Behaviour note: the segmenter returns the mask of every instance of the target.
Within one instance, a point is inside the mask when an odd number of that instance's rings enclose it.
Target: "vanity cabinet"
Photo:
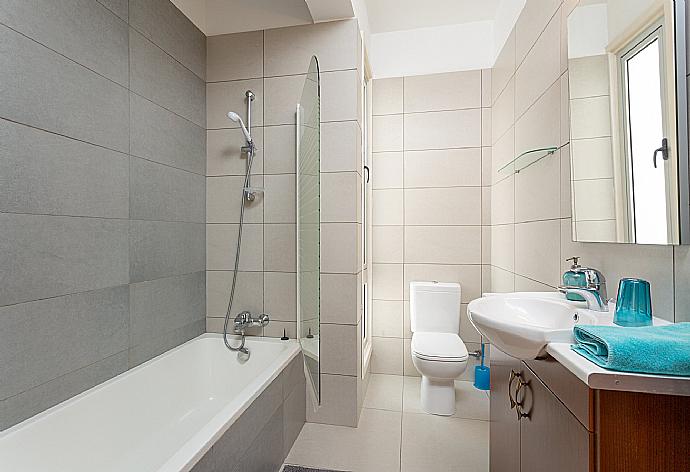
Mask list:
[[[552,358],[522,361],[510,357],[493,348],[491,354],[490,472],[669,472],[690,471],[690,397],[592,389]]]

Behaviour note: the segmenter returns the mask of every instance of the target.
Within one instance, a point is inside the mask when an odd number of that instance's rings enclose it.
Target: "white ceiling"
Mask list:
[[[454,25],[484,21],[493,21],[498,13],[500,0],[365,0],[368,13],[369,26],[372,34],[432,27]]]

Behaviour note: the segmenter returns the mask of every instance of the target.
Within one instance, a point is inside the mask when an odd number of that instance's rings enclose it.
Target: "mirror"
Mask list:
[[[303,350],[308,382],[311,384],[317,403],[320,403],[320,86],[319,68],[317,58],[313,56],[305,78],[302,95],[296,111],[297,179],[296,187],[297,229],[297,294],[298,336]]]
[[[685,43],[685,2],[680,0],[581,0],[568,18],[568,47],[572,220],[573,240],[583,242],[613,242],[647,244],[687,244],[689,207],[688,194],[687,103]]]

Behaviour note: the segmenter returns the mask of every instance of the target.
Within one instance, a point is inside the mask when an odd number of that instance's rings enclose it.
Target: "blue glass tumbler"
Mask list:
[[[649,282],[641,279],[629,278],[624,278],[620,280],[617,297],[616,309],[614,317],[614,324],[625,327],[633,327],[648,326],[652,325],[652,316],[651,291]]]

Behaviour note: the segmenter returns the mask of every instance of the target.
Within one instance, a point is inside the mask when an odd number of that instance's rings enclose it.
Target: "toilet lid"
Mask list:
[[[412,352],[416,357],[432,360],[460,361],[468,359],[468,352],[465,345],[462,340],[457,334],[449,333],[417,332],[413,334],[411,345]]]

